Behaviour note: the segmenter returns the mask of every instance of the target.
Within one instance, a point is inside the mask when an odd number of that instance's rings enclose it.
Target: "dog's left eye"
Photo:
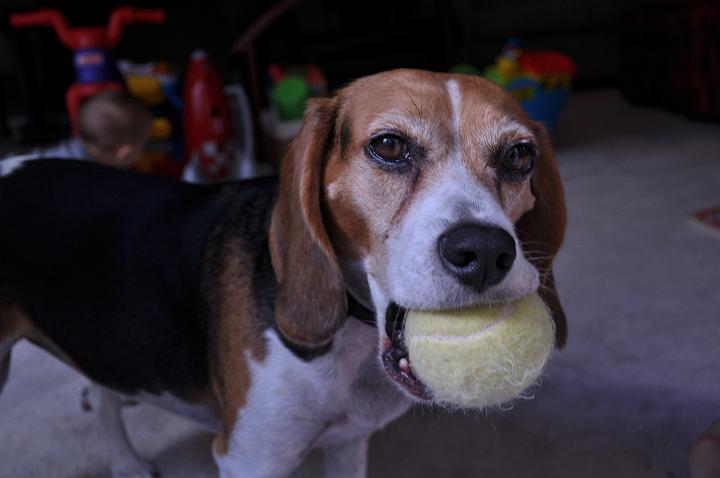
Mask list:
[[[527,143],[520,143],[514,145],[505,152],[502,159],[503,165],[510,174],[516,177],[523,177],[530,173],[534,164],[536,153],[535,147],[531,144]]]
[[[386,134],[372,139],[368,145],[369,152],[376,158],[388,162],[399,162],[407,159],[409,155],[409,149],[407,143],[399,136],[392,134]]]

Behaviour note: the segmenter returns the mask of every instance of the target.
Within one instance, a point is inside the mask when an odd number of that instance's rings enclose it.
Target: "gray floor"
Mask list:
[[[557,262],[558,287],[570,320],[570,345],[554,357],[535,399],[516,403],[512,410],[487,414],[450,415],[417,408],[373,437],[370,453],[370,476],[423,477],[658,477],[669,478],[686,476],[686,452],[690,443],[720,412],[720,239],[689,223],[688,216],[695,209],[720,204],[720,125],[697,123],[660,111],[629,108],[612,90],[573,95],[559,127],[557,150],[568,199],[570,221],[566,245]],[[106,476],[103,449],[94,429],[92,417],[80,411],[78,404],[83,379],[42,352],[24,344],[16,348],[11,377],[0,402],[0,477],[73,477]],[[184,420],[141,405],[127,411],[130,432],[139,450],[158,464],[166,477],[212,476],[214,468],[209,451],[210,436]],[[318,477],[321,457],[314,453],[295,477]]]

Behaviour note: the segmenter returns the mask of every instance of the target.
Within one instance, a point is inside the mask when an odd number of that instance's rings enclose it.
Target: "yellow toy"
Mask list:
[[[537,294],[531,294],[513,303],[454,311],[429,312],[409,311],[405,325],[405,339],[409,354],[409,362],[415,375],[431,390],[435,401],[467,408],[482,408],[497,405],[516,397],[537,381],[548,359],[554,344],[554,324],[544,303]]]

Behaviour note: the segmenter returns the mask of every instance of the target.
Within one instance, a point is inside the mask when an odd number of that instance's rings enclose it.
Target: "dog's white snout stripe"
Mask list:
[[[461,95],[458,83],[454,80],[448,80],[446,83],[446,87],[450,100],[452,119],[452,144],[451,155],[454,160],[459,160],[461,155],[460,146],[461,105]]]

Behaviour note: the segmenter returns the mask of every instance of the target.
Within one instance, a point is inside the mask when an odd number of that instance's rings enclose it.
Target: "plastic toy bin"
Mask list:
[[[522,74],[504,85],[513,95],[532,119],[543,122],[551,133],[555,128],[558,118],[567,98],[570,88],[571,81],[576,72],[575,64],[566,56],[560,53],[551,51],[523,51],[518,60],[519,69]]]

